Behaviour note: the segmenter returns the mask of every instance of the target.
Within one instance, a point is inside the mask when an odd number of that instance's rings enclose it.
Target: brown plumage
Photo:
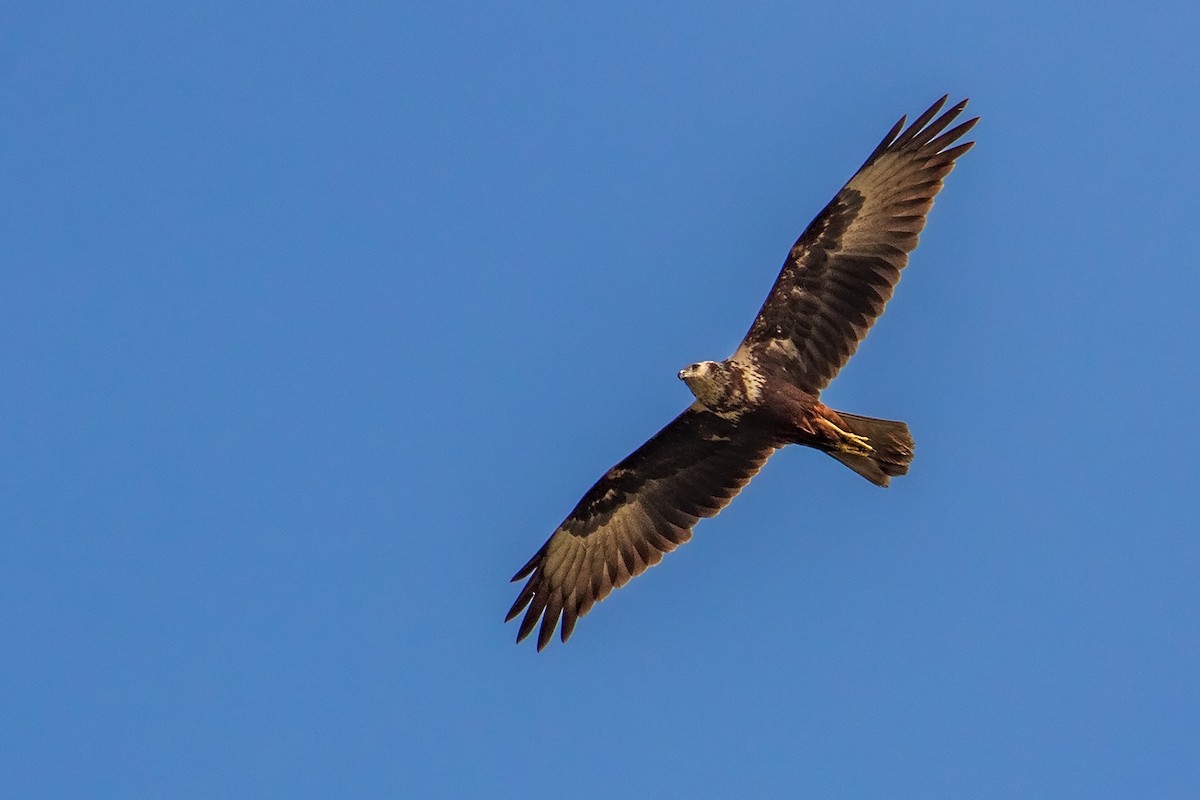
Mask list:
[[[509,621],[524,611],[517,641],[539,628],[538,651],[546,646],[561,618],[561,638],[565,643],[578,621],[595,604],[688,539],[698,519],[716,515],[758,471],[776,449],[795,442],[820,449],[879,486],[907,472],[914,444],[905,424],[833,411],[817,398],[852,355],[889,300],[945,177],[974,142],[955,144],[979,118],[950,127],[966,105],[965,100],[939,116],[945,96],[905,129],[902,117],[834,199],[820,212],[794,245],[775,284],[741,345],[727,361],[694,363],[678,374],[698,398],[688,409],[599,480],[512,581],[528,579],[505,619]]]

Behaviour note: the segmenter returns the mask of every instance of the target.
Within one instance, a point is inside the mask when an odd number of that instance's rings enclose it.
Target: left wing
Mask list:
[[[826,387],[851,356],[887,303],[925,224],[926,217],[956,159],[972,147],[973,141],[950,147],[977,123],[976,117],[942,133],[960,114],[968,101],[962,101],[933,121],[947,99],[943,97],[905,129],[902,117],[848,183],[809,225],[792,249],[778,279],[733,359],[771,364],[800,389],[816,394]]]
[[[561,616],[561,641],[567,641],[578,619],[607,595],[661,560],[662,556],[690,538],[692,528],[700,518],[715,516],[761,468],[776,447],[767,430],[725,420],[695,403],[605,475],[586,494],[552,536],[512,580],[528,579],[505,619],[509,622],[528,607],[519,629],[517,641],[525,639],[541,619],[537,648],[540,652],[548,643]]]

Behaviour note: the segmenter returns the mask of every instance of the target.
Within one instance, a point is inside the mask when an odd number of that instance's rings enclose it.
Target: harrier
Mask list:
[[[517,636],[518,643],[540,625],[537,650],[545,648],[561,618],[560,640],[567,641],[579,619],[598,602],[689,539],[698,519],[715,516],[756,474],[775,450],[794,443],[822,450],[877,486],[887,486],[890,478],[907,473],[914,446],[906,424],[835,411],[819,401],[819,395],[850,358],[890,298],[946,175],[974,142],[954,144],[979,121],[975,118],[949,128],[966,106],[966,99],[938,116],[948,97],[943,97],[905,129],[903,116],[849,181],[811,223],[792,248],[778,278],[744,339],[730,359],[695,363],[677,373],[697,399],[688,409],[606,474],[585,495],[561,525],[512,580],[528,579],[505,619],[509,621],[525,611]]]

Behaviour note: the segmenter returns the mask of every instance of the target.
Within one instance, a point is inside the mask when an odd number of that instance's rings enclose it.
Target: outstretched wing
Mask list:
[[[978,117],[945,131],[967,105],[964,99],[932,122],[948,98],[943,97],[906,129],[902,117],[848,183],[810,224],[795,245],[752,327],[734,355],[734,360],[766,362],[785,374],[798,388],[815,393],[825,388],[851,356],[889,300],[910,252],[915,248],[934,199],[955,162],[974,142],[952,145],[976,124]]]
[[[595,603],[660,561],[663,555],[689,539],[699,518],[715,516],[759,470],[775,448],[768,431],[742,425],[717,416],[696,403],[595,483],[546,543],[511,580],[528,579],[505,619],[510,621],[528,607],[519,629],[517,641],[525,639],[541,619],[537,650],[547,645],[561,616],[561,641],[569,639],[578,618],[587,613]]]

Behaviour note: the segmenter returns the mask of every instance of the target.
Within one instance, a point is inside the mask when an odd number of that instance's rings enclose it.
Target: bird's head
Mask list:
[[[678,373],[678,377],[686,383],[694,395],[703,403],[711,406],[725,391],[728,383],[727,366],[723,362],[702,361],[687,366]]]
[[[720,364],[712,361],[701,361],[690,365],[679,371],[678,377],[692,386],[693,381],[700,382],[711,379],[720,368]]]

